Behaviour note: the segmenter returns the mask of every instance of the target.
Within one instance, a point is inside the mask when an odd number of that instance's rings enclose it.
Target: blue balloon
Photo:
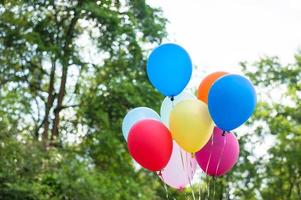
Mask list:
[[[208,97],[208,106],[210,114],[213,120],[217,126],[221,129],[225,131],[230,131],[238,127],[246,121],[247,121],[254,111],[256,106],[256,93],[254,88],[251,82],[243,76],[233,74],[224,76],[214,82],[214,83],[210,89]]]
[[[192,63],[189,55],[184,48],[176,44],[168,43],[159,46],[152,51],[148,59],[147,64],[147,74],[149,79],[153,86],[159,90],[163,95],[168,96],[175,96],[181,93],[190,80],[192,72]]]
[[[127,141],[128,135],[132,126],[136,123],[142,120],[147,119],[151,119],[160,121],[160,116],[153,110],[149,108],[145,107],[138,107],[129,111],[124,118],[122,124],[122,129],[123,135],[126,141]]]

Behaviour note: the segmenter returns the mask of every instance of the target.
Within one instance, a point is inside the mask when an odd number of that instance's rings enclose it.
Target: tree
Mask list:
[[[116,1],[95,1],[89,0],[63,1],[20,1],[1,1],[0,9],[0,117],[2,144],[2,159],[0,163],[1,184],[3,189],[0,193],[2,199],[132,199],[138,196],[142,199],[161,199],[162,189],[157,177],[142,170],[135,170],[128,154],[121,134],[120,123],[127,110],[136,106],[146,105],[158,109],[162,97],[150,86],[145,75],[145,58],[149,48],[159,43],[165,35],[165,19],[161,17],[161,12],[147,5],[144,0]]]
[[[297,54],[295,63],[286,65],[281,64],[278,57],[265,57],[254,63],[244,62],[241,63],[244,74],[249,77],[256,87],[258,98],[258,104],[255,113],[248,122],[248,132],[244,133],[240,132],[236,132],[240,145],[240,156],[238,162],[231,172],[224,176],[216,179],[206,177],[202,182],[202,198],[215,199],[277,199],[281,200],[286,199],[300,199],[301,178],[300,174],[301,170],[301,146],[301,116],[299,111],[301,107],[300,101],[301,97],[300,93],[301,89],[301,55]]]
[[[260,138],[273,141],[273,145],[269,148],[267,156],[260,162],[263,168],[257,172],[262,184],[259,189],[259,196],[263,199],[301,199],[301,145],[301,114],[299,111],[301,107],[300,101],[301,99],[300,93],[301,89],[301,57],[298,53],[295,57],[296,61],[294,64],[282,65],[277,57],[268,58],[264,58],[254,64],[255,68],[246,63],[242,64],[246,73],[257,86],[261,88],[261,98],[254,118],[252,122],[256,127],[255,131]],[[277,98],[271,98],[272,95],[279,97]]]
[[[9,87],[9,91],[17,90],[27,99],[23,98],[22,107],[29,106],[26,114],[30,114],[35,128],[34,132],[37,139],[41,136],[46,144],[49,138],[54,142],[59,135],[60,121],[60,114],[65,109],[78,106],[79,100],[71,95],[78,95],[79,82],[88,71],[113,71],[112,69],[103,67],[107,62],[122,59],[126,63],[128,59],[132,59],[135,65],[128,69],[119,69],[117,65],[115,71],[133,70],[140,71],[138,63],[143,64],[143,45],[158,43],[165,34],[164,29],[165,20],[159,16],[158,10],[152,9],[143,1],[131,1],[127,2],[113,1],[77,1],[3,1],[1,8],[1,84],[1,88]],[[95,49],[99,54],[88,61],[85,57],[87,53],[80,43],[85,38],[90,41]],[[78,77],[72,77],[72,70],[78,73]],[[105,64],[97,64],[106,59]],[[68,102],[65,98],[72,98]],[[78,83],[73,79],[78,78]],[[35,109],[32,104],[37,104]],[[73,87],[68,86],[73,83]],[[51,135],[49,130],[51,127]]]

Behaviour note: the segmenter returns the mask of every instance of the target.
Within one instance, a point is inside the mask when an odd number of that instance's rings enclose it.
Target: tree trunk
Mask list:
[[[54,111],[55,116],[53,125],[51,139],[52,141],[56,139],[58,136],[58,130],[60,119],[60,113],[63,101],[63,99],[65,95],[65,89],[67,77],[68,71],[68,66],[69,65],[65,64],[63,66],[62,76],[61,80],[60,87],[57,100],[57,105]]]
[[[82,0],[78,2],[77,8],[74,9],[74,16],[71,21],[69,27],[67,31],[65,43],[62,52],[63,50],[62,59],[61,57],[62,63],[62,67],[63,67],[61,80],[60,85],[60,87],[57,100],[57,105],[54,111],[55,116],[52,129],[51,140],[52,142],[57,139],[59,135],[59,130],[58,132],[60,121],[60,111],[62,110],[63,98],[64,100],[66,86],[68,71],[70,55],[70,45],[72,44],[74,29],[77,22],[79,18],[80,11],[80,7],[82,3]]]
[[[44,130],[42,136],[42,140],[44,145],[47,146],[48,139],[49,123],[49,114],[50,110],[53,105],[54,99],[54,82],[55,78],[56,64],[56,59],[52,60],[52,65],[51,69],[49,85],[48,90],[48,96],[45,110],[45,114],[44,119],[42,123],[44,123]]]

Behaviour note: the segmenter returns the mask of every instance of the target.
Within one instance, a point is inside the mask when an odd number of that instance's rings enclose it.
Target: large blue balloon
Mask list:
[[[147,64],[147,71],[148,77],[153,86],[159,90],[163,94],[166,96],[175,96],[179,94],[185,87],[188,83],[191,77],[192,71],[192,63],[189,55],[184,48],[176,44],[168,43],[159,46],[152,51],[148,59]]]
[[[230,131],[238,127],[246,121],[251,116],[254,111],[256,104],[256,93],[254,88],[251,82],[243,76],[233,74],[224,76],[216,81],[212,86],[209,92],[208,99],[208,106],[210,114],[213,120],[217,126],[221,129],[225,131]]]

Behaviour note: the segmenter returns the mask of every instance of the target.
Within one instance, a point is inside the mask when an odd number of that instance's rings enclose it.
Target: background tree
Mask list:
[[[163,195],[162,188],[154,175],[135,169],[126,149],[120,128],[121,120],[128,109],[145,105],[157,109],[162,97],[152,89],[145,75],[145,57],[149,48],[159,43],[165,35],[165,19],[160,16],[162,12],[147,5],[144,0],[118,1],[46,1],[1,1],[0,10],[0,89],[1,158],[0,167],[1,188],[0,199],[132,199],[136,197],[143,199],[156,199]]]
[[[296,62],[292,64],[284,65],[280,63],[279,58],[275,57],[265,57],[256,62],[252,63],[245,62],[241,63],[244,72],[256,86],[258,98],[258,103],[255,114],[248,123],[249,128],[247,133],[237,132],[240,144],[240,155],[238,163],[230,173],[225,176],[214,181],[204,180],[205,184],[209,183],[210,191],[210,199],[276,199],[280,200],[289,199],[295,200],[300,199],[301,176],[301,114],[299,111],[301,108],[301,57],[299,53],[295,57]],[[208,190],[204,190],[203,196],[208,198]]]
[[[282,65],[277,57],[268,58],[264,58],[252,65],[244,63],[243,66],[246,73],[259,87],[261,91],[261,101],[257,109],[257,111],[252,123],[256,125],[255,133],[265,141],[272,140],[273,142],[266,155],[261,160],[262,169],[257,171],[261,180],[261,184],[258,188],[258,195],[263,199],[300,199],[301,197],[301,140],[301,114],[299,111],[301,108],[301,57],[299,53],[295,57],[296,62],[292,64]]]

